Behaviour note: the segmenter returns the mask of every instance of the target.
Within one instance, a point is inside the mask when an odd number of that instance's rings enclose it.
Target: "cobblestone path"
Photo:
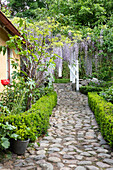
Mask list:
[[[89,107],[88,104],[87,96],[84,95],[78,92],[72,92],[70,84],[54,84],[56,90],[58,95],[58,103],[56,107],[53,111],[53,114],[50,119],[50,127],[48,131],[48,136],[45,136],[40,142],[40,147],[35,143],[34,147],[27,150],[24,156],[18,156],[18,159],[15,159],[16,156],[10,161],[0,165],[1,169],[30,170],[106,170],[113,170],[113,153],[111,149],[106,142],[102,137],[100,133],[96,122],[94,116]]]

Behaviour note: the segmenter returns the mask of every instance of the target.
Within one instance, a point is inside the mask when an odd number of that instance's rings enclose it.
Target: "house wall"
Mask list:
[[[4,88],[4,87],[1,83],[1,79],[6,79],[7,77],[7,52],[4,56],[2,52],[1,51],[0,56],[0,93]],[[0,27],[0,45],[5,46],[6,44],[7,39],[8,41],[8,33]],[[19,58],[15,53],[13,49],[12,51],[13,56],[14,60],[16,58],[20,59]],[[20,60],[19,63],[20,65]]]
[[[6,79],[6,60],[7,56],[6,58],[7,54],[3,55],[3,53],[0,53],[0,90],[1,92],[4,88],[4,87],[1,83],[1,79]],[[8,36],[6,32],[1,28],[0,29],[0,45],[5,46],[6,44],[7,39],[8,41]]]

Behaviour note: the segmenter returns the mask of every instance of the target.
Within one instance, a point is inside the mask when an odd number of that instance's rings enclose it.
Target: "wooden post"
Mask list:
[[[60,70],[58,70],[59,76],[57,77],[62,77],[62,67],[61,69],[60,65],[58,69]]]
[[[76,62],[76,91],[79,91],[79,64],[77,59]]]
[[[72,70],[73,71],[72,67],[73,65],[73,51],[71,46],[70,51],[71,55],[70,58],[71,56],[70,61],[70,67]],[[70,70],[70,81],[73,82],[73,74]]]
[[[76,84],[75,83],[75,69],[72,65],[72,72],[73,70],[72,77],[72,83]],[[74,74],[73,75],[73,73],[74,73]]]
[[[75,91],[75,78],[76,80],[75,73],[75,68],[76,67],[72,66],[72,72],[73,70],[72,77],[72,91]],[[74,73],[74,74],[73,75],[73,73]]]
[[[61,58],[59,58],[59,62],[58,73],[58,77],[61,78],[62,76],[62,59],[61,60],[62,57],[62,47],[60,47],[60,56]]]
[[[70,65],[69,64],[70,73],[71,77],[70,78],[70,82],[72,79],[72,89],[75,90],[75,78],[76,80],[76,91],[79,91],[79,64],[77,59],[76,62],[76,67],[73,65],[74,66]]]

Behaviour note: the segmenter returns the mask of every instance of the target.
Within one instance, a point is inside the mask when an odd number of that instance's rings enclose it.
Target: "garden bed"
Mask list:
[[[112,148],[113,146],[113,104],[110,102],[108,102],[100,96],[95,92],[89,92],[88,95],[88,102],[91,109],[94,112],[96,120],[100,128],[100,130],[104,138],[109,144]]]
[[[12,125],[17,128],[12,130],[14,131],[10,133],[14,133],[20,137],[21,137],[21,140],[24,140],[29,138],[32,142],[36,140],[37,137],[41,136],[41,135],[46,133],[49,126],[49,117],[52,113],[53,108],[56,106],[57,102],[57,95],[54,91],[42,97],[34,104],[32,106],[29,110],[23,113],[16,114],[11,114],[7,115],[1,114],[0,121],[1,125],[6,124],[7,124],[8,121],[8,125]],[[10,140],[10,135],[9,138]]]
[[[103,88],[102,87],[90,86],[81,86],[80,88],[80,92],[87,95],[89,91],[90,92],[95,92],[93,91],[98,92],[103,90]]]
[[[98,83],[91,82],[87,85],[83,86],[80,87],[80,92],[87,95],[89,91],[90,92],[98,92],[103,91],[111,87],[112,85],[113,87],[113,81],[110,81],[108,82],[103,81]]]

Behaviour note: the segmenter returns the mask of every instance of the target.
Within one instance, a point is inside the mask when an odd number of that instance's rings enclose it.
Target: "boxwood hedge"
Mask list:
[[[80,92],[87,95],[89,91],[90,92],[94,92],[94,91],[98,92],[103,90],[103,88],[102,87],[90,86],[81,86],[80,88]]]
[[[102,134],[105,140],[108,141],[109,144],[112,148],[113,146],[113,104],[103,99],[104,98],[100,96],[95,92],[91,93],[90,91],[88,94],[88,102],[91,109],[94,113],[96,118],[96,120],[100,128]]]
[[[57,102],[57,96],[56,92],[51,92],[51,93],[39,99],[36,103],[32,105],[31,109],[23,113],[14,115],[11,114],[6,116],[5,115],[1,115],[0,119],[0,123],[4,123],[5,124],[7,122],[12,125],[16,127],[15,133],[21,136],[21,139],[24,140],[28,138],[32,141],[35,141],[36,139],[36,137],[38,137],[43,134],[46,133],[47,130],[49,125],[49,117],[52,113],[52,110],[55,106]]]

